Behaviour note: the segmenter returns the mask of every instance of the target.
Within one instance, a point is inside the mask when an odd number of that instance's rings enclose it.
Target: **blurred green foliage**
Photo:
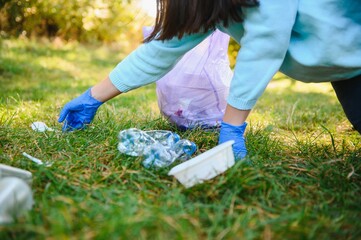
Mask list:
[[[235,40],[231,38],[229,43],[228,54],[231,68],[233,69],[235,67],[237,55],[240,48],[240,46]]]
[[[74,40],[81,42],[100,42],[104,43],[122,42],[122,46],[126,48],[128,53],[142,41],[141,27],[147,25],[153,24],[153,19],[145,14],[141,9],[137,0],[121,0],[117,1],[101,0],[50,0],[0,0],[0,38],[13,37],[18,37],[35,38],[44,37],[50,39],[56,38],[67,41]],[[230,64],[232,68],[234,67],[239,46],[235,41],[231,40],[229,47],[229,54]]]
[[[140,16],[140,8],[135,5],[137,1],[125,0],[116,1],[100,0],[96,0],[92,1],[88,0],[51,0],[2,0],[0,4],[0,29],[2,37],[10,36],[41,37],[48,37],[46,38],[59,37],[65,40],[75,40],[83,42],[92,42],[96,41],[107,42],[111,42],[121,40],[124,36],[124,31],[128,35],[137,31],[139,22],[144,21],[145,15]],[[135,21],[135,17],[142,18]]]

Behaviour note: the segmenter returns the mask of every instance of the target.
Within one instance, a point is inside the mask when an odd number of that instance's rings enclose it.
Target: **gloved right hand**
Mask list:
[[[236,161],[240,160],[246,156],[247,155],[247,151],[245,143],[245,139],[244,134],[247,124],[246,122],[239,126],[232,125],[224,122],[222,122],[220,132],[219,139],[218,143],[220,144],[230,140],[234,140],[234,144],[232,146],[233,151],[235,158]]]
[[[76,130],[85,128],[87,124],[91,123],[98,109],[103,103],[97,100],[91,96],[91,87],[88,90],[78,97],[67,103],[63,108],[60,113],[58,121],[59,123],[64,122],[62,129],[63,132]]]

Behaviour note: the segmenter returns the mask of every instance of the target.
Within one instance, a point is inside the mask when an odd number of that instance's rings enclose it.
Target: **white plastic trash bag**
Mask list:
[[[229,36],[217,30],[197,46],[184,55],[174,68],[156,83],[156,88],[159,108],[162,114],[182,129],[189,129],[197,127],[206,128],[211,128],[218,127],[223,117],[226,105],[226,99],[228,95],[230,83],[233,73],[229,65],[228,53]],[[147,27],[143,28],[145,38],[149,34],[152,28]]]

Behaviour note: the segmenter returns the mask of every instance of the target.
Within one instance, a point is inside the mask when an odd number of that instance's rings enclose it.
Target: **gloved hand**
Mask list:
[[[245,121],[241,126],[236,126],[223,122],[222,121],[220,132],[218,144],[220,144],[230,140],[234,140],[235,142],[232,147],[233,147],[233,150],[236,161],[241,159],[245,157],[247,154],[247,150],[245,144],[245,139],[244,134],[247,124]]]
[[[60,114],[58,121],[59,123],[64,122],[62,129],[63,132],[67,131],[71,131],[84,128],[88,124],[92,121],[95,115],[97,110],[103,103],[97,100],[91,96],[91,87],[88,90],[78,97],[67,103],[63,108]]]

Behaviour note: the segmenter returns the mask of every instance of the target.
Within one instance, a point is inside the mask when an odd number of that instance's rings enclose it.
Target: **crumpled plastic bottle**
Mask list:
[[[168,166],[178,159],[183,161],[188,160],[197,149],[196,144],[186,139],[180,139],[179,135],[170,131],[164,130],[143,131],[135,128],[125,129],[119,132],[118,139],[119,139],[118,150],[122,153],[133,156],[144,156],[144,159],[142,163],[144,167],[149,168],[151,167],[160,168]]]

